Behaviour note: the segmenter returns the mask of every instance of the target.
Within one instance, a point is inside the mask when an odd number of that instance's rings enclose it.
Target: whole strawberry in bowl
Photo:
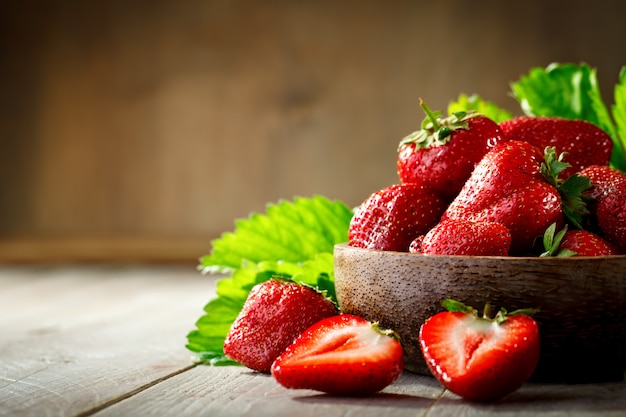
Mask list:
[[[521,116],[498,123],[506,140],[526,141],[543,150],[547,146],[555,147],[557,153],[567,153],[570,166],[564,172],[565,178],[589,166],[598,165],[608,166],[610,161],[613,148],[612,138],[601,128],[590,122],[578,119],[568,119],[560,117],[541,117]]]
[[[445,200],[431,189],[417,183],[402,183],[389,186],[370,195],[356,210],[349,227],[349,241],[352,246],[372,249],[402,251],[408,251],[411,243],[417,236],[425,233],[437,223],[446,206]]]
[[[398,147],[397,172],[402,183],[420,183],[429,187],[448,200],[452,199],[459,191],[477,163],[489,149],[504,140],[500,127],[492,120],[482,115],[471,112],[457,112],[447,117],[441,117],[440,112],[434,112],[420,99],[420,104],[426,115],[420,129],[408,135],[402,139]]]
[[[589,206],[592,217],[592,221],[596,226],[601,234],[608,240],[619,248],[622,253],[626,253],[626,173],[605,165],[594,165],[581,170],[580,174],[589,178],[593,188],[587,192],[592,199],[591,204]]]

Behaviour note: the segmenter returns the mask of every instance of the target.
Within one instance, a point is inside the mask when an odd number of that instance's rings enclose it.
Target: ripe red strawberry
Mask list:
[[[601,256],[618,255],[619,253],[616,247],[596,234],[585,230],[569,230],[564,236],[561,242],[560,247],[561,250],[566,249],[574,253],[572,256]]]
[[[543,239],[545,252],[541,254],[542,257],[553,256],[561,257],[578,256],[603,256],[618,255],[619,251],[616,247],[598,235],[590,231],[577,229],[569,231],[566,224],[563,229],[556,233],[556,225],[554,224],[547,229]]]
[[[509,140],[527,141],[542,150],[549,146],[555,147],[557,154],[566,153],[565,159],[571,166],[564,171],[563,176],[566,178],[588,166],[595,165],[608,165],[612,154],[613,144],[611,137],[603,130],[597,126],[587,121],[554,117],[539,117],[523,116],[504,121],[499,124],[505,137]]]
[[[401,141],[398,149],[397,170],[400,181],[406,183],[415,182],[424,184],[432,188],[450,201],[460,190],[476,164],[489,149],[502,140],[503,135],[497,123],[486,117],[475,113],[457,113],[445,118],[440,118],[440,112],[432,112],[420,99],[420,105],[426,114],[420,130],[412,133]]]
[[[449,311],[439,313],[429,318],[421,327],[419,337],[420,345],[426,362],[433,375],[449,390],[466,399],[474,401],[488,401],[497,399],[515,391],[527,381],[533,373],[538,361],[540,352],[540,343],[538,325],[529,315],[533,310],[519,310],[511,313],[501,310],[494,319],[485,316],[479,317],[476,310],[461,303],[451,300],[445,300],[443,304]]]
[[[337,395],[364,396],[381,390],[396,380],[401,374],[404,366],[403,351],[401,346],[394,336],[393,332],[380,330],[377,326],[358,316],[342,314],[318,322],[305,331],[301,336],[278,357],[272,366],[271,372],[277,381],[286,388],[301,389],[310,389]]]
[[[445,209],[446,203],[441,197],[428,188],[416,183],[394,184],[372,194],[357,208],[349,226],[349,246],[381,250],[408,252],[410,244],[416,237],[425,233],[438,222],[441,215]]]
[[[511,235],[508,229],[503,224],[496,222],[459,220],[450,219],[441,222],[424,235],[411,242],[410,252],[428,255],[456,255],[479,256],[507,256],[511,245]]]
[[[321,293],[312,288],[298,284],[290,280],[276,278],[268,280],[253,287],[248,296],[243,308],[232,325],[224,343],[224,353],[232,359],[254,370],[269,373],[273,362],[300,334],[310,326],[320,320],[338,314],[338,310],[335,304]]]
[[[560,194],[557,187],[548,182],[542,171],[542,164],[545,159],[540,150],[527,142],[512,141],[499,144],[486,154],[476,167],[461,191],[444,212],[441,220],[454,219],[462,219],[476,221],[500,222],[508,228],[512,236],[511,255],[527,254],[533,246],[535,239],[542,236],[549,225],[555,222],[561,226],[564,222],[563,210]],[[560,161],[552,161],[556,163],[547,162],[543,164],[544,172]]]
[[[610,167],[604,166],[592,166],[582,170],[579,175],[589,178],[594,188],[586,192],[594,200],[589,205],[591,212],[595,217],[600,234],[607,240],[616,246],[621,253],[626,253],[626,173]]]

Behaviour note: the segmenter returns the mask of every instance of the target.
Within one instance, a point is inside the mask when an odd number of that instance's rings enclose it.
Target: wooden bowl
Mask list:
[[[430,256],[406,253],[355,248],[340,243],[334,248],[335,270],[335,285],[338,302],[343,312],[358,315],[392,329],[400,335],[405,351],[406,369],[421,374],[430,374],[421,354],[418,339],[420,326],[429,317],[442,310],[441,299],[452,298],[481,310],[487,302],[496,310],[503,307],[510,311],[520,308],[534,307],[541,310],[534,316],[539,324],[542,344],[540,360],[532,379],[538,381],[581,383],[613,381],[623,381],[626,362],[626,256],[551,258],[508,257]]]

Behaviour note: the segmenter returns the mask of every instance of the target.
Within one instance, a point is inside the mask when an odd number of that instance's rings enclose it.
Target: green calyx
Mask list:
[[[566,224],[560,231],[556,232],[556,223],[552,223],[546,230],[544,234],[543,239],[544,252],[540,254],[540,257],[569,257],[573,256],[578,253],[569,249],[560,249],[560,245],[565,234],[567,231],[568,227]]]
[[[392,329],[384,328],[381,327],[379,322],[372,322],[371,324],[371,328],[378,333],[382,335],[390,337],[399,342],[403,342],[399,334],[393,330]]]
[[[410,134],[401,140],[398,149],[407,144],[415,144],[417,149],[424,149],[433,147],[443,145],[450,141],[452,135],[456,130],[463,129],[468,129],[468,125],[467,120],[478,115],[473,111],[461,111],[452,113],[449,117],[441,118],[441,111],[432,111],[420,97],[420,106],[426,115],[421,125],[421,129]]]
[[[566,217],[573,226],[579,229],[583,229],[582,223],[584,217],[590,214],[586,203],[591,199],[583,192],[592,188],[591,181],[586,177],[575,174],[563,180],[558,176],[571,165],[563,160],[568,153],[562,153],[557,156],[556,151],[554,147],[546,147],[544,151],[544,160],[541,165],[541,172],[548,182],[556,188],[561,196],[563,212]]]
[[[471,315],[479,319],[494,322],[498,324],[504,323],[507,319],[509,317],[517,315],[525,315],[530,316],[535,314],[540,310],[532,308],[519,309],[509,312],[506,309],[502,308],[496,313],[495,317],[492,317],[492,306],[488,303],[486,304],[483,311],[482,316],[478,316],[478,311],[472,307],[453,299],[444,299],[442,302],[442,306],[451,312],[459,312]]]

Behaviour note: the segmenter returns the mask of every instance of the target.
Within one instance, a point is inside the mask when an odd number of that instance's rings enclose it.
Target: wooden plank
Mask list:
[[[184,348],[186,333],[193,328],[195,321],[202,313],[202,308],[214,293],[215,278],[203,277],[192,268],[94,267],[68,268],[34,268],[4,268],[0,270],[0,357],[0,416],[78,415],[116,401],[187,368],[191,365],[191,354]]]
[[[388,416],[392,417],[441,416],[499,416],[505,414],[510,417],[607,416],[623,416],[626,409],[626,384],[620,383],[585,385],[550,385],[529,383],[516,392],[498,402],[487,404],[476,404],[464,401],[457,396],[443,389],[433,378],[405,372],[400,379],[379,393],[370,397],[360,398],[335,397],[309,390],[289,390],[279,386],[271,376],[257,373],[241,367],[212,368],[200,366],[154,386],[125,401],[117,403],[99,413],[98,417],[127,415],[192,416],[196,415],[274,417],[297,415],[299,417]]]
[[[443,390],[433,379],[405,373],[397,382],[379,394],[364,398],[350,398],[334,397],[308,390],[288,390],[278,385],[271,376],[254,372],[242,367],[210,367],[200,366],[166,381],[126,401],[118,403],[99,413],[98,417],[130,415],[195,416],[193,415],[275,417],[296,415],[300,417],[315,416],[330,417],[352,415],[362,417],[374,417],[387,416],[392,417],[424,415],[442,394]]]
[[[101,236],[21,236],[0,238],[0,263],[9,264],[27,264],[42,263],[46,264],[89,263],[115,262],[120,263],[181,263],[190,264],[197,263],[199,258],[210,251],[211,236],[181,236],[151,235],[145,236],[139,235],[121,236],[117,235]],[[216,232],[213,237],[218,237]]]

